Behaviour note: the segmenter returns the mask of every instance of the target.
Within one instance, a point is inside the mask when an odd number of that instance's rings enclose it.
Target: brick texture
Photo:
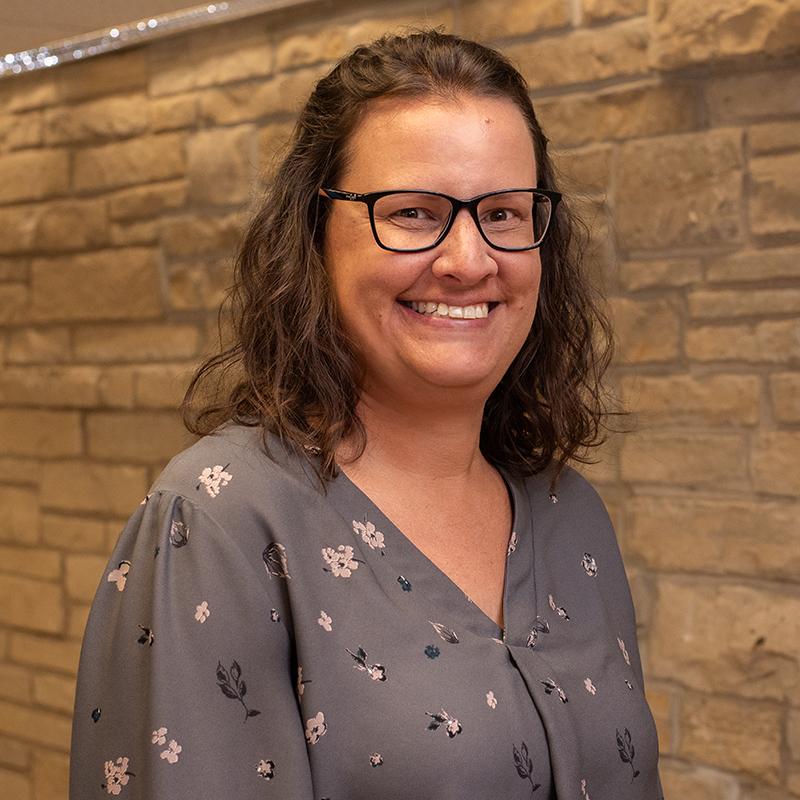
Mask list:
[[[191,442],[175,412],[200,357],[215,348],[218,306],[226,295],[244,228],[290,138],[298,111],[317,80],[354,46],[407,26],[434,26],[499,46],[524,73],[557,170],[557,186],[590,227],[584,265],[607,297],[617,345],[610,383],[632,414],[596,453],[598,464],[578,467],[599,488],[615,523],[635,599],[647,685],[662,750],[661,774],[667,798],[699,800],[800,798],[800,608],[798,604],[800,468],[800,0],[464,0],[398,3],[370,0],[364,3],[314,3],[222,23],[0,82],[0,602],[0,797],[66,800],[73,684],[87,612],[119,533],[167,459]]]

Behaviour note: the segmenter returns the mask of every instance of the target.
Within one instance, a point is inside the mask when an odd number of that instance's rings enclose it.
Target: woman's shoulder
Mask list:
[[[217,521],[259,514],[262,509],[284,503],[287,499],[315,493],[314,474],[307,460],[291,452],[273,435],[267,434],[266,443],[262,427],[226,423],[172,458],[150,488],[150,494],[165,493],[179,496],[189,501]]]
[[[607,520],[608,516],[607,508],[600,494],[591,481],[574,467],[567,464],[560,471],[554,489],[551,489],[552,477],[557,467],[553,461],[545,469],[523,479],[531,504],[541,508],[558,507],[562,510],[569,509],[573,512],[593,516],[597,519]]]

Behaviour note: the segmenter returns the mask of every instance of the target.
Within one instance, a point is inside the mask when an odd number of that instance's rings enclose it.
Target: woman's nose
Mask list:
[[[483,238],[474,220],[467,209],[460,209],[447,236],[435,249],[436,256],[431,269],[437,277],[451,276],[464,283],[478,283],[486,277],[496,274],[498,267],[493,250]]]

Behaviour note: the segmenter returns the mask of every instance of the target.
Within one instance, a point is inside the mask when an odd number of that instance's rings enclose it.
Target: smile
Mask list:
[[[487,317],[491,311],[498,303],[485,303],[463,306],[458,306],[432,301],[401,301],[400,303],[418,313],[429,316],[447,317],[453,319],[479,319]]]

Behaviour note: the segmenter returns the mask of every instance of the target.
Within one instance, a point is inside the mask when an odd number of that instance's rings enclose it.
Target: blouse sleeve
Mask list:
[[[123,798],[236,798],[242,800],[271,796],[292,800],[311,800],[313,795],[305,732],[296,692],[291,641],[272,598],[260,553],[247,553],[201,508],[179,495],[161,492],[150,495],[125,526],[95,596],[85,632],[78,676],[71,756],[70,798],[80,800],[114,795]]]

